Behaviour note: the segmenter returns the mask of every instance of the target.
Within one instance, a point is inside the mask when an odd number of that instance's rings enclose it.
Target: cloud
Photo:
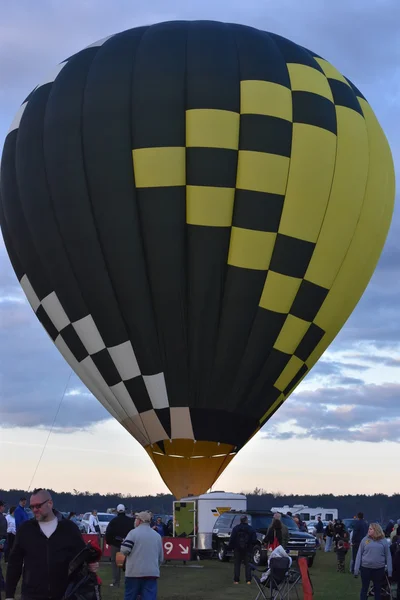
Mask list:
[[[400,359],[388,356],[378,355],[358,354],[349,355],[349,358],[352,357],[372,363],[388,367],[400,367]]]
[[[387,383],[382,385],[366,384],[351,388],[339,386],[334,388],[321,388],[314,391],[300,392],[294,394],[292,398],[286,401],[265,428],[265,437],[279,439],[319,439],[335,441],[342,440],[351,442],[358,441],[378,442],[389,441],[400,442],[400,384]]]
[[[34,315],[31,308],[26,301],[20,302],[19,295],[17,301],[0,302],[0,422],[2,426],[15,427],[41,427],[48,428],[52,425],[71,371]],[[55,424],[55,428],[70,431],[87,428],[97,422],[110,418],[109,414],[87,390],[76,376],[72,375],[68,388]]]
[[[359,372],[367,370],[370,368],[367,366],[362,364],[343,362],[327,360],[320,359],[317,363],[312,369],[311,374],[316,376],[325,375],[329,375],[340,376],[344,369],[349,370],[354,370]],[[356,357],[363,360],[363,354],[357,354]]]

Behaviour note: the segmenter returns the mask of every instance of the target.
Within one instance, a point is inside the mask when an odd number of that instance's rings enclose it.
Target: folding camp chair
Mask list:
[[[392,600],[394,597],[392,591],[392,587],[388,577],[388,575],[386,571],[382,579],[381,586],[381,597],[386,600]],[[370,584],[368,592],[368,597],[372,597],[372,599],[375,595],[374,592],[374,586],[372,582],[370,582]]]
[[[276,558],[271,558],[269,562],[269,568],[262,571],[251,565],[253,573],[252,578],[258,590],[257,596],[255,600],[279,600],[290,600],[293,589],[298,600],[299,598],[297,585],[301,580],[301,575],[299,571],[290,568],[290,559],[278,557]],[[260,577],[254,572],[268,573],[268,578]]]

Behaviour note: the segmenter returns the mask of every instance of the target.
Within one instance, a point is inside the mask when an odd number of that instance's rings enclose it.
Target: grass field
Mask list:
[[[192,564],[196,566],[184,566],[178,563],[169,563],[161,568],[161,577],[159,583],[158,600],[254,600],[257,594],[257,590],[254,584],[249,586],[243,583],[237,586],[233,585],[233,565],[229,563],[221,563],[216,560],[205,560]],[[360,592],[360,579],[355,579],[349,572],[350,553],[348,553],[346,564],[346,574],[336,573],[336,554],[318,552],[314,565],[310,570],[315,600],[357,600]],[[99,574],[103,581],[102,596],[104,600],[121,600],[123,596],[123,584],[120,589],[110,588],[111,576],[111,564],[102,564]],[[300,590],[299,597],[303,598]],[[292,597],[296,597],[293,592]]]

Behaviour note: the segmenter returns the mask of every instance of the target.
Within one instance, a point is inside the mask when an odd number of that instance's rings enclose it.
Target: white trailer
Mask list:
[[[195,496],[189,496],[173,503],[173,517],[174,531],[173,535],[179,537],[191,537],[193,541],[192,545],[193,549],[200,551],[212,551],[212,533],[216,519],[222,514],[230,510],[247,510],[247,498],[244,494],[229,493],[221,491],[217,491]]]
[[[306,522],[311,521],[315,521],[319,515],[322,521],[333,521],[334,519],[338,519],[338,509],[332,508],[327,508],[319,507],[313,508],[303,505],[298,505],[290,506],[286,505],[281,507],[272,507],[271,511],[275,512],[279,512],[283,514],[292,513],[292,515],[299,514],[302,520]]]

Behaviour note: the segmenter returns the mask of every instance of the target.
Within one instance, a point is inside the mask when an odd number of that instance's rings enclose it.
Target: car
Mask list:
[[[258,566],[266,564],[268,559],[267,546],[265,542],[265,536],[273,520],[273,512],[265,510],[258,510],[236,511],[233,510],[225,512],[218,517],[214,525],[212,536],[212,546],[220,561],[227,561],[234,553],[228,550],[228,546],[233,527],[239,524],[242,516],[245,515],[248,517],[248,523],[256,530],[257,538],[257,542],[253,547],[251,561]],[[282,515],[282,523],[289,529],[289,542],[287,550],[288,554],[293,558],[303,557],[307,558],[308,566],[311,567],[314,561],[316,550],[316,538],[310,534],[299,530],[295,521],[290,517],[286,515]]]
[[[354,527],[354,525],[358,520],[359,519],[351,518],[344,518],[346,519],[342,519],[342,523],[343,523],[346,529],[350,534]]]
[[[313,533],[314,529],[315,530],[317,523],[317,521],[308,521],[309,522],[306,522],[308,533],[315,535]],[[324,531],[328,524],[328,521],[322,521],[324,527]]]
[[[116,515],[108,513],[98,512],[97,517],[99,522],[100,532],[101,535],[105,535],[106,530],[108,525],[110,521],[116,517]],[[86,533],[89,533],[89,520],[91,513],[84,513],[82,520],[82,524],[84,525]]]

